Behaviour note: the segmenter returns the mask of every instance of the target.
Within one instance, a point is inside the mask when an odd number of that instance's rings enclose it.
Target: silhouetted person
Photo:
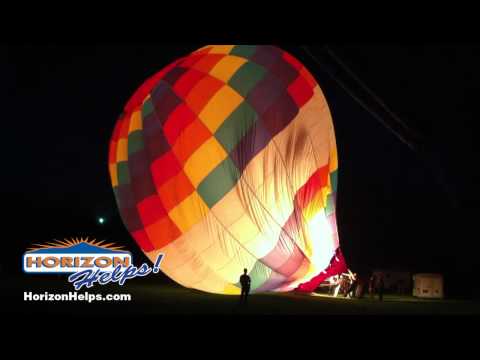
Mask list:
[[[345,296],[350,296],[350,298],[354,298],[355,296],[355,292],[358,284],[358,280],[356,276],[356,274],[353,274],[351,278],[349,280],[349,284],[348,289]]]
[[[359,299],[363,298],[365,290],[366,279],[365,276],[361,275],[363,276],[358,276],[357,280],[357,284],[355,290],[354,296]]]
[[[376,276],[372,275],[369,280],[369,287],[368,289],[370,298],[372,299],[374,295],[375,289],[375,277]]]
[[[345,297],[348,297],[353,298],[353,295],[355,284],[353,280],[349,280],[349,281],[346,292],[345,293]]]
[[[383,275],[381,278],[380,276],[378,288],[379,296],[379,300],[382,301],[383,301],[384,284]]]
[[[250,289],[251,281],[250,277],[247,274],[247,269],[244,269],[244,274],[240,276],[240,283],[242,288],[240,302],[246,304],[247,302],[247,298],[249,294]]]

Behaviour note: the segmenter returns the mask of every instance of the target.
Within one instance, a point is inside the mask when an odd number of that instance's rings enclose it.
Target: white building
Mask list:
[[[415,274],[413,277],[413,296],[423,298],[444,298],[444,287],[443,276],[440,274],[431,274],[423,273],[421,274]]]

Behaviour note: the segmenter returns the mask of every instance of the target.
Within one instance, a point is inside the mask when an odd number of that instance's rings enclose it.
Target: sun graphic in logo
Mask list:
[[[77,237],[75,238],[60,240],[56,240],[49,242],[45,244],[33,244],[33,246],[27,249],[30,251],[42,249],[55,248],[66,248],[70,247],[84,243],[90,245],[110,250],[122,250],[125,248],[122,246],[118,246],[113,243],[105,243],[105,240],[98,241],[95,239],[88,239],[88,237],[84,238],[80,237],[80,238]]]

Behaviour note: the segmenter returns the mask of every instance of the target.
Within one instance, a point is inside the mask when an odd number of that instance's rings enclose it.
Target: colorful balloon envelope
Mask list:
[[[331,115],[325,97],[311,73],[292,55],[274,46],[205,46],[172,63],[146,81],[129,100],[117,122],[111,139],[109,153],[109,171],[118,207],[124,224],[147,257],[154,262],[159,252],[165,255],[160,269],[172,279],[186,287],[213,293],[240,294],[239,276],[247,269],[251,282],[251,292],[292,290],[300,284],[317,279],[338,260],[339,248],[335,211],[337,180],[337,151]]]

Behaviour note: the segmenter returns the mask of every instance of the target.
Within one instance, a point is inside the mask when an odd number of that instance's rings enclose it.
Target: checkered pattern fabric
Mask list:
[[[253,291],[287,290],[314,276],[328,265],[338,246],[335,216],[335,198],[337,179],[337,155],[332,122],[326,101],[314,78],[302,64],[288,53],[274,46],[206,46],[174,62],[146,81],[131,98],[117,122],[111,139],[109,153],[109,169],[113,188],[121,216],[127,228],[144,252],[152,259],[160,252],[164,252],[163,270],[174,280],[185,286],[216,293],[239,293],[238,279],[244,268],[249,269]]]

